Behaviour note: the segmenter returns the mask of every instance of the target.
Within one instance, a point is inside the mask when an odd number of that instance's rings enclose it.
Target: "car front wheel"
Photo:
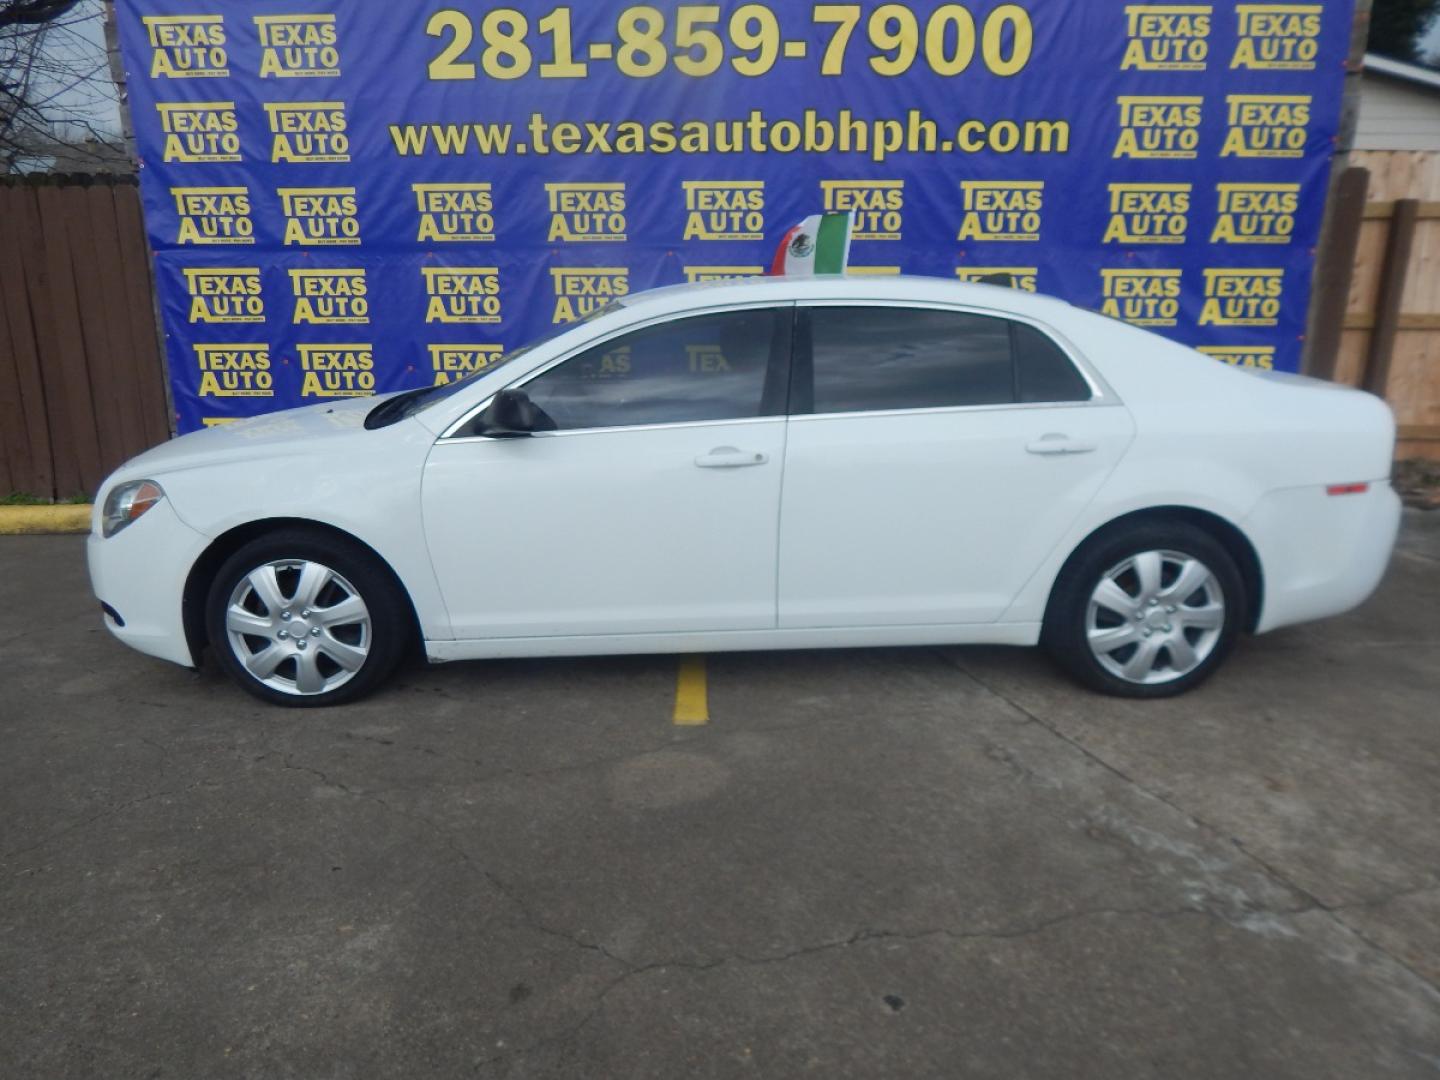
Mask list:
[[[1043,642],[1063,669],[1089,687],[1118,696],[1146,698],[1170,696],[1184,692],[1207,678],[1223,662],[1245,620],[1248,601],[1241,576],[1229,552],[1207,532],[1186,523],[1153,522],[1124,526],[1088,545],[1067,567],[1057,585],[1046,619]]]
[[[306,530],[283,530],[248,543],[223,563],[212,584],[207,601],[207,627],[210,644],[221,666],[247,691],[271,703],[303,707],[337,704],[368,694],[391,673],[404,648],[411,625],[407,603],[385,567],[365,548],[344,538]]]

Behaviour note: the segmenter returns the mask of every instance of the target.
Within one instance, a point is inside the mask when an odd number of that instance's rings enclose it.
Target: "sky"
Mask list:
[[[1436,54],[1440,54],[1440,20],[1436,20],[1421,38],[1421,54],[1432,61]]]
[[[92,78],[76,86],[69,85],[73,78],[37,82],[34,96],[40,98],[54,94],[55,113],[88,122],[97,132],[118,137],[121,129],[116,90],[110,78],[104,39],[104,9],[101,0],[84,0],[47,30],[44,45],[46,58],[77,74],[90,74]]]

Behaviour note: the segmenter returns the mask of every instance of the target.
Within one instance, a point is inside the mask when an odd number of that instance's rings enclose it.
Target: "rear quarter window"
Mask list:
[[[1028,403],[1055,402],[1076,402],[1090,400],[1093,391],[1070,359],[1049,336],[1029,324],[1012,323],[1018,401]]]

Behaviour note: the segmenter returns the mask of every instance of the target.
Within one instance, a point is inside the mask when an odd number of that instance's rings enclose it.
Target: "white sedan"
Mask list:
[[[630,295],[462,382],[279,413],[187,435],[130,460],[102,485],[88,547],[91,576],[110,631],[140,652],[194,666],[207,646],[242,687],[275,704],[318,705],[349,701],[379,685],[413,644],[435,662],[500,657],[900,645],[1044,644],[1067,672],[1091,688],[1132,697],[1168,696],[1195,686],[1221,663],[1238,636],[1346,612],[1376,589],[1392,552],[1401,506],[1389,483],[1395,428],[1387,405],[1370,395],[1299,377],[1238,371],[1149,333],[1043,296],[937,279],[812,277],[673,287]]]

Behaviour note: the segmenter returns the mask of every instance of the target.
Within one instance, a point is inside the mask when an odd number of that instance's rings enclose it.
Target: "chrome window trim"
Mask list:
[[[778,420],[802,421],[862,417],[886,417],[998,411],[1119,406],[1124,403],[1079,349],[1052,325],[1025,314],[1007,310],[936,300],[836,298],[788,300],[762,300],[712,305],[658,315],[626,325],[607,336],[592,337],[497,390],[452,422],[437,441],[446,443],[499,442],[489,436],[463,436],[455,434],[489,405],[500,389],[523,386],[558,365],[596,347],[639,330],[692,317],[755,309],[846,307],[882,307],[939,310],[1008,320],[1025,324],[1046,335],[1070,361],[1090,388],[1093,396],[1084,402],[1019,402],[877,410],[860,410],[832,413],[775,414],[767,416],[636,425],[619,425],[532,434],[531,438],[548,438],[616,431],[640,431],[741,424]]]
[[[753,425],[765,423],[785,423],[789,418],[781,413],[768,416],[715,420],[688,421],[635,425],[620,425],[596,428],[582,428],[533,433],[526,437],[532,439],[551,439],[582,435],[623,432],[638,432],[695,428],[729,427],[739,425]],[[488,444],[506,441],[488,436],[454,436],[440,440],[447,444],[484,443]]]
[[[736,311],[794,309],[795,301],[770,299],[711,305],[662,314],[628,324],[608,335],[590,338],[492,393],[449,425],[440,437],[441,442],[498,441],[486,436],[462,436],[455,434],[487,407],[501,389],[520,388],[554,368],[583,353],[629,334],[655,326],[690,318]],[[679,421],[664,424],[620,425],[552,432],[536,433],[530,437],[624,430],[643,430],[689,426],[740,423],[761,420],[786,419],[784,412],[761,417],[743,417],[725,420]]]
[[[976,405],[948,406],[820,413],[792,414],[787,418],[793,422],[862,418],[896,417],[971,413],[1090,408],[1098,404],[1092,399],[1087,401],[1006,403]],[[1118,402],[1112,400],[1097,403],[1105,407],[1118,407]]]

